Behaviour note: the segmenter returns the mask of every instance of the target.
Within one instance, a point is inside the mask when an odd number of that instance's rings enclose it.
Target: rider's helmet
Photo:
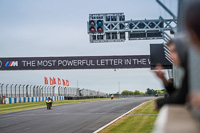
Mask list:
[[[50,99],[50,97],[47,98]]]

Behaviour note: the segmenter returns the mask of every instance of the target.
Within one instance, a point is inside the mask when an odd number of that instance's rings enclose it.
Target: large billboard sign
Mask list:
[[[0,58],[0,71],[3,70],[49,70],[53,69],[57,70],[62,69],[109,69],[130,68],[150,68],[150,56],[148,55],[128,55],[124,56],[79,56],[59,57],[18,57]]]

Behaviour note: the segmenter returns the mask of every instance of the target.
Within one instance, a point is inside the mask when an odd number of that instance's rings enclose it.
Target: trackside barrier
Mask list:
[[[6,104],[21,103],[33,102],[37,102],[46,101],[46,99],[49,97],[17,97],[13,98],[5,98],[6,102]],[[64,96],[53,96],[51,97],[53,101],[64,100]]]
[[[57,96],[74,97],[78,97],[82,96],[87,97],[107,97],[107,94],[99,91],[91,90],[87,89],[83,89],[72,87],[53,86],[32,85],[12,84],[4,84],[0,83],[0,104],[4,103],[4,101],[3,97],[10,98],[17,98],[13,100],[17,102],[20,102],[27,101],[24,97],[43,97],[52,96],[50,97]],[[28,100],[29,102],[36,101],[34,100],[38,101],[38,98],[29,98]],[[6,100],[9,101],[9,99]]]

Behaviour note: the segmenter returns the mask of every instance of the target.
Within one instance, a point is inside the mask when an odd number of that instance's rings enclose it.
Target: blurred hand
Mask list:
[[[162,79],[160,80],[165,80],[166,79],[165,76],[164,72],[162,71],[163,69],[162,65],[158,64],[157,64],[154,70],[156,70],[154,72],[158,78]]]
[[[195,93],[192,93],[190,98],[191,100],[191,105],[196,108],[200,108],[200,90],[197,91],[193,92]]]

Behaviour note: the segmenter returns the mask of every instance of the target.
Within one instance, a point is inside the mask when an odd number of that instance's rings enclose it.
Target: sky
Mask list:
[[[118,0],[100,0],[102,1],[86,0],[83,1],[77,0],[0,0],[0,57],[50,57],[73,56],[100,56],[123,55],[149,55],[150,51],[149,44],[156,44],[163,43],[165,40],[151,40],[129,41],[127,38],[125,42],[105,43],[89,43],[89,36],[87,33],[87,23],[89,20],[89,14],[102,13],[119,13],[123,12],[125,14],[126,20],[131,20],[158,19],[160,15],[164,18],[172,18],[163,8],[159,6],[156,0],[128,0],[124,1]],[[121,92],[125,90],[133,91],[138,90],[142,92],[145,92],[147,88],[156,89],[162,89],[164,88],[162,84],[151,70],[146,68],[138,69],[117,69],[115,72],[114,69],[99,69],[77,70],[42,70],[10,71],[0,71],[0,83],[9,84],[19,84],[44,85],[44,77],[54,77],[69,80],[70,87],[76,87],[89,89],[109,93]],[[177,0],[160,0],[175,14],[177,14]]]

